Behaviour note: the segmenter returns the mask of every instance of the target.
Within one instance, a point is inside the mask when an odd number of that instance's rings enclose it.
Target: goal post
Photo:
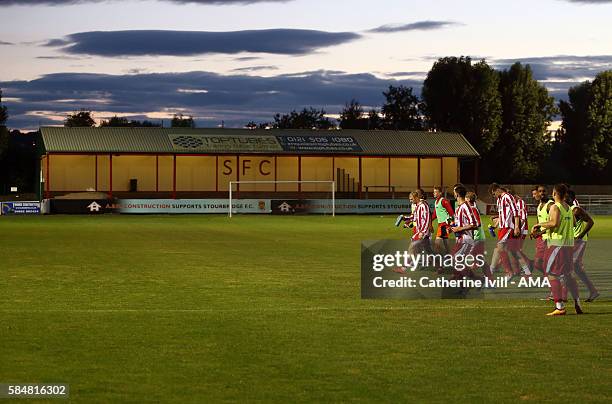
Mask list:
[[[233,191],[234,185],[247,184],[328,184],[330,188],[331,192],[331,208],[332,216],[335,216],[335,205],[336,181],[327,181],[305,180],[280,180],[276,181],[270,180],[266,181],[265,180],[261,181],[229,181],[229,217],[231,218],[233,214],[232,206],[233,200]]]

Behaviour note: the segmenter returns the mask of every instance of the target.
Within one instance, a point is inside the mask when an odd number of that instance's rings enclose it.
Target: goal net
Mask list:
[[[336,181],[296,180],[283,180],[273,181],[229,181],[229,210],[228,214],[231,219],[233,214],[239,213],[234,205],[238,198],[237,191],[244,192],[244,188],[249,187],[254,189],[265,185],[269,192],[266,199],[277,200],[280,204],[277,208],[282,213],[311,213],[335,216],[336,206]],[[282,190],[289,191],[292,196],[285,198],[281,198],[277,192]],[[301,200],[305,202],[294,204],[300,206],[292,206],[293,202]],[[285,197],[287,192],[282,193]]]

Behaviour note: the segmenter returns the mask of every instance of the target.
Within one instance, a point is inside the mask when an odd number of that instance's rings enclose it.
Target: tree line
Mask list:
[[[360,102],[354,99],[346,103],[338,120],[340,129],[436,131],[461,132],[482,156],[481,181],[493,180],[517,183],[535,181],[542,175],[544,162],[551,153],[552,140],[546,136],[546,130],[558,111],[553,99],[544,86],[535,80],[530,67],[516,63],[507,70],[497,71],[483,61],[475,63],[468,57],[446,57],[435,62],[424,81],[420,98],[415,95],[413,87],[391,86],[383,92],[384,103],[380,109],[372,108],[366,112]],[[327,129],[331,122],[327,119],[322,126],[317,124],[325,115],[325,111],[310,108],[284,115],[276,115],[274,122],[261,124],[257,126],[286,129]],[[301,124],[308,121],[307,127]]]
[[[356,98],[347,102],[337,120],[329,118],[325,110],[311,107],[275,115],[272,121],[259,123],[249,122],[246,128],[287,129],[310,129],[413,130],[426,132],[445,131],[462,133],[481,155],[480,178],[483,182],[495,181],[513,183],[554,182],[559,181],[575,183],[608,183],[612,172],[612,70],[600,72],[593,81],[586,81],[569,89],[568,100],[556,104],[545,87],[534,78],[530,66],[516,63],[504,70],[495,70],[484,60],[474,62],[468,57],[444,57],[436,61],[424,80],[420,98],[414,92],[414,88],[403,86],[389,86],[383,93],[383,106],[366,109]],[[6,127],[7,109],[2,105],[0,91],[0,174],[6,177],[8,170],[3,170],[10,150],[15,150],[11,134]],[[160,127],[161,123],[133,120],[115,116],[100,123],[101,127]],[[95,126],[91,110],[81,110],[68,115],[64,123],[66,127]],[[170,122],[171,127],[196,127],[194,117],[176,113]],[[554,132],[546,131],[552,120],[560,115],[562,120],[561,128]],[[0,176],[0,182],[8,180]]]
[[[146,120],[141,121],[137,120],[131,120],[124,117],[120,117],[116,115],[107,120],[101,120],[99,127],[163,127],[162,122],[154,122]],[[81,110],[68,114],[64,122],[64,127],[92,127],[96,125],[92,110]],[[185,116],[182,114],[174,114],[174,115],[170,122],[171,127],[186,127],[195,128],[195,122],[193,116]]]
[[[367,111],[356,99],[347,102],[340,114],[338,125],[341,129],[443,131],[462,133],[481,155],[480,179],[484,182],[532,183],[537,182],[607,183],[612,172],[612,70],[600,72],[595,79],[570,88],[567,101],[556,103],[546,88],[535,79],[530,66],[516,63],[504,70],[495,70],[483,60],[473,63],[470,57],[445,57],[436,61],[424,80],[420,98],[415,95],[412,87],[392,86],[383,92],[384,103],[380,109],[371,108]],[[272,122],[246,124],[248,128],[310,129],[327,129],[335,126],[323,109],[306,108],[283,115],[277,114]],[[562,120],[560,130],[548,131],[551,121],[560,115]]]
[[[34,192],[39,175],[36,169],[36,163],[38,156],[37,142],[39,137],[37,132],[23,133],[17,130],[9,131],[6,125],[9,116],[7,107],[2,104],[2,92],[0,89],[0,195],[9,193],[11,187],[17,187],[19,192]]]

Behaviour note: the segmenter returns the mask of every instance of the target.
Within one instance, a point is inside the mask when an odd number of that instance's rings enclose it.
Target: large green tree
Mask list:
[[[0,126],[5,126],[8,119],[8,115],[6,106],[3,106],[2,103],[2,91],[0,88]]]
[[[380,112],[375,108],[370,109],[370,110],[367,115],[368,123],[368,129],[373,130],[382,129],[383,127],[383,120],[381,116],[380,117]]]
[[[516,63],[509,68],[499,73],[500,77],[499,87],[502,103],[502,127],[500,135],[494,147],[494,152],[490,155],[503,169],[498,171],[498,180],[503,181],[534,181],[540,178],[544,162],[550,153],[550,144],[546,135],[547,129],[557,111],[554,102],[554,98],[549,95],[547,89],[534,79],[530,66]]]
[[[345,129],[368,129],[368,119],[365,115],[364,110],[360,103],[357,100],[353,99],[345,105],[344,109],[340,112],[339,124],[340,128]]]
[[[588,153],[592,155],[599,155],[594,168],[602,169],[609,164],[610,159],[612,156],[612,69],[598,74],[592,84],[592,101],[588,108],[587,117],[589,130],[593,134],[591,148]]]
[[[195,122],[192,116],[185,116],[182,114],[175,114],[172,119],[171,122],[171,127],[175,127],[194,128],[196,127]]]
[[[386,100],[381,110],[383,117],[383,125],[386,129],[401,130],[421,130],[423,126],[419,110],[419,101],[417,96],[413,94],[413,90],[411,87],[399,86],[398,87],[390,86],[383,94]]]
[[[6,126],[6,123],[8,119],[8,114],[6,106],[2,105],[2,90],[0,90],[0,161],[4,156],[8,150],[9,140],[9,132]]]
[[[64,127],[91,127],[95,126],[95,122],[92,116],[92,112],[88,110],[80,110],[80,111],[69,114],[64,122]]]
[[[483,60],[473,65],[471,57],[444,57],[435,62],[432,68],[428,73],[423,85],[422,94],[422,108],[428,128],[435,130],[457,132],[462,133],[481,154],[486,154],[493,146],[497,140],[501,127],[501,100],[499,92],[499,75]]]
[[[612,156],[612,70],[599,73],[593,81],[586,81],[569,89],[568,94],[568,101],[560,101],[559,105],[562,117],[562,126],[557,140],[561,150],[560,157],[570,164],[576,180],[582,180],[585,175],[590,178],[598,178],[593,176],[601,175],[606,169],[610,169],[610,160]]]
[[[160,127],[161,124],[145,120],[143,121],[133,120],[129,120],[124,117],[118,117],[116,115],[107,120],[103,120],[100,124],[101,127]]]
[[[587,150],[592,148],[593,143],[591,134],[588,128],[588,110],[592,100],[592,84],[589,80],[568,89],[568,101],[560,100],[559,106],[562,117],[562,125],[556,137],[556,146],[558,149],[555,160],[563,160],[569,169],[562,174],[571,176],[567,179],[574,182],[576,177],[576,173],[590,165],[593,158],[598,161],[597,157],[588,155]],[[562,167],[557,167],[558,171]],[[556,167],[550,167],[554,170]]]
[[[311,107],[309,108],[305,108],[299,112],[294,110],[287,114],[276,114],[274,117],[274,122],[270,126],[276,129],[310,129],[325,130],[334,127],[334,125],[329,118],[326,117],[326,111],[322,109],[318,109]]]

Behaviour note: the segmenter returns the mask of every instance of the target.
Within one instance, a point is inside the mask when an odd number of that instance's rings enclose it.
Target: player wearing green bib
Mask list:
[[[592,229],[594,222],[590,215],[581,207],[573,203],[571,207],[575,222],[574,229],[573,228],[575,241],[573,253],[573,265],[574,271],[578,277],[585,285],[589,290],[589,298],[584,301],[591,302],[599,296],[599,293],[589,278],[584,269],[583,258],[585,251],[588,238],[588,232]],[[567,203],[573,202],[572,203],[576,201],[575,193],[571,189],[568,193]]]
[[[450,223],[453,223],[454,212],[453,208],[448,200],[443,197],[442,187],[433,187],[433,195],[435,199],[434,206],[434,212],[432,220],[436,219],[438,224],[435,241],[435,246],[436,252],[441,253],[448,254],[449,250],[448,241],[449,234],[451,233]]]
[[[555,308],[552,312],[548,313],[549,316],[557,316],[566,314],[565,304],[567,300],[567,294],[568,288],[575,301],[576,314],[582,314],[578,292],[577,282],[572,275],[573,269],[572,260],[574,241],[574,220],[571,207],[565,201],[568,189],[563,183],[554,186],[553,193],[554,204],[549,207],[549,220],[536,224],[539,228],[549,230],[548,247],[546,257],[546,271],[551,287]]]
[[[467,202],[469,203],[476,221],[478,227],[473,231],[474,239],[474,245],[470,254],[474,257],[480,256],[484,257],[485,253],[485,238],[486,240],[485,232],[482,226],[482,222],[478,208],[476,204],[477,196],[474,192],[467,192],[466,197]],[[493,275],[487,262],[483,260],[484,262],[482,269],[485,276],[491,280],[494,280]]]

